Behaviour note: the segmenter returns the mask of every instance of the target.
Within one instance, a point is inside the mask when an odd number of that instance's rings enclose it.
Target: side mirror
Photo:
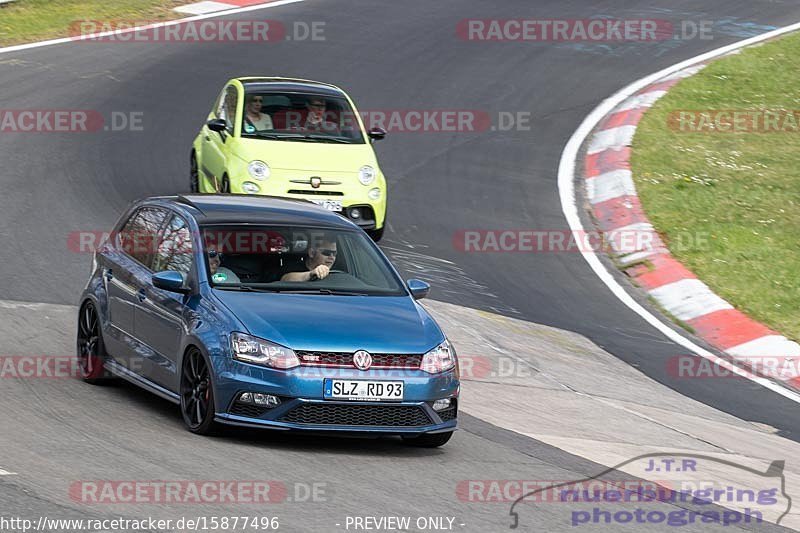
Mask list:
[[[188,288],[185,288],[185,282],[183,274],[175,271],[164,271],[152,274],[152,283],[154,287],[170,292],[181,293],[183,294],[188,292]]]
[[[223,119],[214,119],[207,122],[207,127],[212,131],[220,133],[225,132],[227,127],[227,122]]]
[[[418,279],[408,279],[407,284],[413,298],[419,300],[425,298],[429,293],[430,289],[430,285],[427,283]]]
[[[383,128],[375,127],[368,130],[368,136],[373,142],[375,141],[384,139],[388,133]]]

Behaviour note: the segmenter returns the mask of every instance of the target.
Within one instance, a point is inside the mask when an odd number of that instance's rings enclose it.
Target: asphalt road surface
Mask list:
[[[188,191],[189,146],[226,79],[242,75],[278,75],[324,80],[344,87],[362,110],[482,110],[490,115],[530,113],[530,128],[476,132],[393,132],[376,148],[390,187],[389,228],[382,244],[404,272],[433,280],[432,297],[581,333],[611,353],[685,395],[746,420],[769,424],[794,441],[800,437],[800,411],[790,401],[744,380],[678,381],[665,374],[665,359],[684,352],[617,301],[576,253],[463,253],[454,246],[453,235],[464,229],[567,230],[558,199],[556,172],[562,147],[586,114],[604,98],[631,81],[694,55],[798,20],[800,8],[795,1],[726,0],[692,1],[508,0],[499,4],[480,0],[309,1],[235,15],[233,19],[276,19],[286,24],[324,22],[324,40],[265,43],[74,43],[0,55],[0,107],[7,109],[89,109],[110,116],[142,116],[142,131],[0,134],[0,246],[2,261],[0,300],[73,305],[88,275],[90,256],[69,250],[68,241],[75,232],[108,230],[129,201],[145,196]],[[507,505],[464,505],[454,497],[454,486],[463,479],[559,479],[591,471],[590,463],[465,415],[461,431],[448,447],[433,451],[408,450],[393,443],[239,435],[221,439],[200,439],[185,432],[173,406],[126,385],[92,388],[75,381],[4,382],[0,470],[11,460],[28,477],[0,476],[0,498],[4,508],[28,515],[87,515],[64,496],[68,479],[241,479],[256,473],[291,483],[327,483],[328,499],[235,510],[250,515],[276,513],[286,518],[286,531],[336,530],[346,515],[396,513],[426,516],[455,516],[464,531],[491,531],[508,528]],[[713,38],[633,43],[467,42],[456,37],[456,24],[464,18],[525,18],[547,19],[652,18],[714,22]],[[24,349],[6,339],[0,348],[7,353],[60,353],[72,349],[69,309],[55,306],[13,324]],[[144,508],[122,505],[97,508],[97,514],[190,514],[172,506]],[[553,515],[538,530],[559,530],[564,511],[547,511]],[[211,507],[198,514],[221,513],[226,507]]]

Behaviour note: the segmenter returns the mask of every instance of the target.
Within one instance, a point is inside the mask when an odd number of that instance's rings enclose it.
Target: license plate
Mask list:
[[[333,211],[340,212],[343,210],[342,206],[342,202],[338,200],[310,200],[313,202],[328,210]]]
[[[400,381],[375,381],[327,379],[324,382],[324,393],[323,397],[327,399],[350,400],[373,401],[382,401],[387,400],[402,401],[404,392],[404,382]]]

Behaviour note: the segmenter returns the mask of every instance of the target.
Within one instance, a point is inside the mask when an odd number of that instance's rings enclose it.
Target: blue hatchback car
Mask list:
[[[192,195],[150,198],[136,203],[123,215],[107,240],[95,253],[92,274],[80,300],[77,347],[84,379],[91,383],[119,376],[179,405],[189,431],[208,435],[222,425],[295,430],[399,435],[410,444],[432,447],[446,444],[456,427],[459,389],[458,360],[454,349],[432,317],[415,301],[427,295],[429,286],[418,280],[403,281],[379,248],[352,222],[308,202],[278,198],[231,195]]]

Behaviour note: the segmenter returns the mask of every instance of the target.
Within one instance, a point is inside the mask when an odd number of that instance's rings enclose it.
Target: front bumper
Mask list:
[[[242,185],[246,182],[258,185],[259,191],[252,194],[279,196],[316,202],[327,200],[341,202],[343,209],[342,215],[366,230],[381,229],[385,223],[387,200],[387,189],[385,179],[381,173],[370,186],[364,186],[358,181],[356,173],[324,173],[318,176],[322,179],[322,184],[317,188],[313,188],[310,184],[311,175],[303,172],[273,169],[270,178],[264,181],[256,181],[245,174],[238,176],[231,176],[230,183],[232,193],[248,193]],[[368,195],[372,188],[380,188],[381,194],[378,200],[371,199]],[[353,208],[358,208],[362,216],[351,217]]]
[[[416,370],[379,370],[360,371],[355,369],[314,367],[302,366],[285,372],[227,360],[215,383],[216,419],[220,423],[241,426],[317,432],[334,432],[403,435],[409,436],[455,430],[457,425],[459,383],[453,371],[432,375]],[[348,401],[323,399],[323,383],[326,378],[344,379],[404,381],[404,398],[401,402]],[[236,401],[242,392],[269,394],[281,398],[280,406],[272,407],[244,405]],[[450,397],[453,403],[448,409],[437,411],[433,409],[433,401]]]

